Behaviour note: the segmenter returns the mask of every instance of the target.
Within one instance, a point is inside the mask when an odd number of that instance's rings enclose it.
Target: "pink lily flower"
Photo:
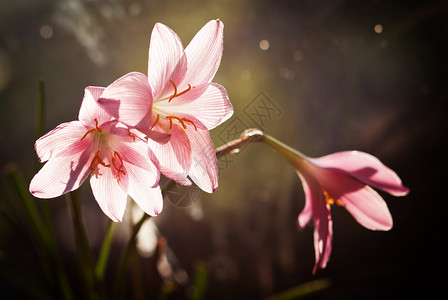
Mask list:
[[[372,155],[358,151],[349,151],[339,152],[318,158],[310,158],[269,136],[265,135],[264,142],[273,148],[290,162],[294,167],[302,182],[306,198],[304,208],[298,218],[298,225],[302,230],[313,218],[314,224],[315,265],[312,273],[315,274],[319,269],[325,268],[329,260],[332,248],[333,231],[332,227],[331,207],[336,204],[345,208],[363,226],[371,230],[378,230],[387,231],[393,227],[392,217],[385,202],[379,194],[372,189],[373,187],[395,196],[404,196],[409,193],[409,189],[403,185],[397,174]]]
[[[146,141],[107,114],[98,106],[97,101],[104,89],[99,87],[87,87],[79,113],[79,121],[75,121],[63,123],[37,140],[35,146],[38,157],[41,162],[48,161],[34,177],[30,184],[30,193],[39,198],[54,198],[78,188],[90,173],[90,184],[95,198],[103,212],[111,219],[116,222],[121,221],[126,207],[128,194],[147,214],[155,216],[162,210],[163,203],[160,187],[158,186],[159,172],[149,157]]]
[[[176,33],[163,24],[157,23],[152,32],[149,50],[148,69],[148,77],[141,73],[136,72],[128,73],[108,86],[98,102],[110,114],[128,126],[137,129],[148,137],[148,145],[154,154],[153,160],[164,175],[184,185],[192,185],[191,180],[204,191],[212,192],[218,187],[218,170],[213,144],[210,138],[209,131],[229,118],[233,113],[233,108],[228,99],[226,90],[220,85],[211,82],[220,64],[223,48],[223,23],[219,20],[212,20],[207,23],[195,36],[185,49]]]

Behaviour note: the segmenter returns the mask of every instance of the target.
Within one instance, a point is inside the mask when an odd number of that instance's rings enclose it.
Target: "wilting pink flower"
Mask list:
[[[159,173],[149,157],[146,141],[137,134],[133,134],[122,124],[113,119],[100,108],[96,102],[105,88],[93,87],[87,87],[79,113],[79,121],[74,121],[61,124],[51,131],[36,141],[35,148],[40,161],[48,161],[34,177],[30,184],[30,192],[35,196],[41,198],[54,198],[78,188],[91,172],[90,182],[94,197],[105,214],[114,221],[121,221],[125,210],[128,194],[147,214],[156,215],[162,210],[162,195],[158,185]]]
[[[331,254],[333,233],[332,226],[331,207],[335,204],[346,208],[358,222],[365,227],[372,230],[390,230],[393,225],[392,217],[385,202],[380,195],[370,187],[376,188],[395,196],[403,196],[409,193],[409,189],[403,185],[396,173],[382,163],[375,157],[369,154],[357,151],[350,151],[340,152],[317,158],[310,158],[269,136],[265,136],[264,141],[276,150],[294,166],[302,182],[306,198],[305,206],[298,218],[298,226],[303,229],[310,220],[314,219],[314,243],[316,260],[313,273],[326,266]]]
[[[178,36],[168,27],[160,23],[156,24],[152,32],[149,50],[148,69],[148,77],[141,73],[128,73],[108,86],[98,102],[103,106],[105,110],[125,124],[142,132],[148,137],[148,145],[155,155],[155,161],[163,174],[184,185],[191,185],[191,178],[203,191],[212,192],[218,187],[218,169],[213,145],[209,135],[209,131],[229,118],[233,114],[233,109],[228,99],[226,90],[220,85],[211,82],[219,66],[223,49],[223,23],[219,20],[211,20],[195,36],[185,50]]]

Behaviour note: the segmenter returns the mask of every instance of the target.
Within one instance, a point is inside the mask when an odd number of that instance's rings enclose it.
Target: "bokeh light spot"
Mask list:
[[[45,39],[49,39],[53,37],[54,31],[53,33],[53,28],[49,25],[42,25],[40,29],[40,33],[41,37]]]
[[[279,76],[284,79],[289,80],[293,80],[295,76],[293,71],[287,68],[280,68],[279,71]]]
[[[374,26],[374,31],[379,34],[382,33],[383,29],[383,26],[380,24],[378,24]]]
[[[270,45],[268,40],[262,40],[259,42],[259,46],[261,50],[265,51],[269,49]]]
[[[243,70],[242,72],[241,70],[240,76],[242,80],[247,81],[251,79],[251,72],[248,70]]]

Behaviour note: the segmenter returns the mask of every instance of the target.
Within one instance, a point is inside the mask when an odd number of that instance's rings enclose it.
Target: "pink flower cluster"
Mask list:
[[[185,49],[176,33],[163,24],[156,24],[151,35],[148,64],[148,75],[137,72],[128,73],[115,81],[107,87],[87,87],[79,113],[79,120],[61,124],[36,141],[35,148],[40,161],[47,162],[31,181],[30,192],[38,198],[54,198],[78,188],[90,174],[91,187],[95,198],[103,212],[112,220],[118,222],[122,220],[126,208],[127,196],[131,197],[143,211],[152,216],[158,215],[164,206],[159,182],[160,173],[183,185],[195,184],[204,191],[211,193],[218,187],[218,170],[214,146],[208,132],[232,116],[234,110],[222,85],[211,82],[220,64],[223,48],[223,24],[218,20],[211,20],[199,31]],[[297,221],[299,227],[304,228],[312,219],[314,223],[315,272],[327,266],[332,248],[333,230],[331,209],[335,204],[345,207],[362,226],[373,230],[388,230],[392,228],[392,218],[385,202],[372,188],[376,188],[395,196],[405,196],[409,191],[395,173],[376,158],[366,153],[355,151],[340,152],[318,158],[310,158],[271,137],[265,135],[263,141],[288,160],[294,167],[302,182],[306,198],[305,206]]]
[[[199,31],[185,49],[176,33],[163,24],[156,24],[151,35],[148,64],[148,76],[137,72],[128,73],[106,87],[87,87],[79,113],[79,120],[61,124],[36,141],[35,148],[40,161],[48,161],[30,182],[30,192],[38,198],[53,198],[77,189],[90,173],[90,184],[95,198],[104,213],[114,221],[122,221],[128,194],[147,214],[155,216],[164,208],[159,182],[160,173],[184,185],[195,184],[206,192],[212,192],[218,187],[218,171],[214,147],[210,138],[209,131],[229,118],[234,113],[226,91],[221,85],[211,82],[220,64],[223,48],[223,23],[219,20],[211,20]]]

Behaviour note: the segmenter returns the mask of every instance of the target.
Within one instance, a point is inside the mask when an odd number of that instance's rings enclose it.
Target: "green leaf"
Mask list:
[[[276,294],[269,297],[264,300],[288,300],[297,299],[327,290],[331,286],[330,280],[326,279],[319,279],[317,280],[311,281],[297,286]]]

